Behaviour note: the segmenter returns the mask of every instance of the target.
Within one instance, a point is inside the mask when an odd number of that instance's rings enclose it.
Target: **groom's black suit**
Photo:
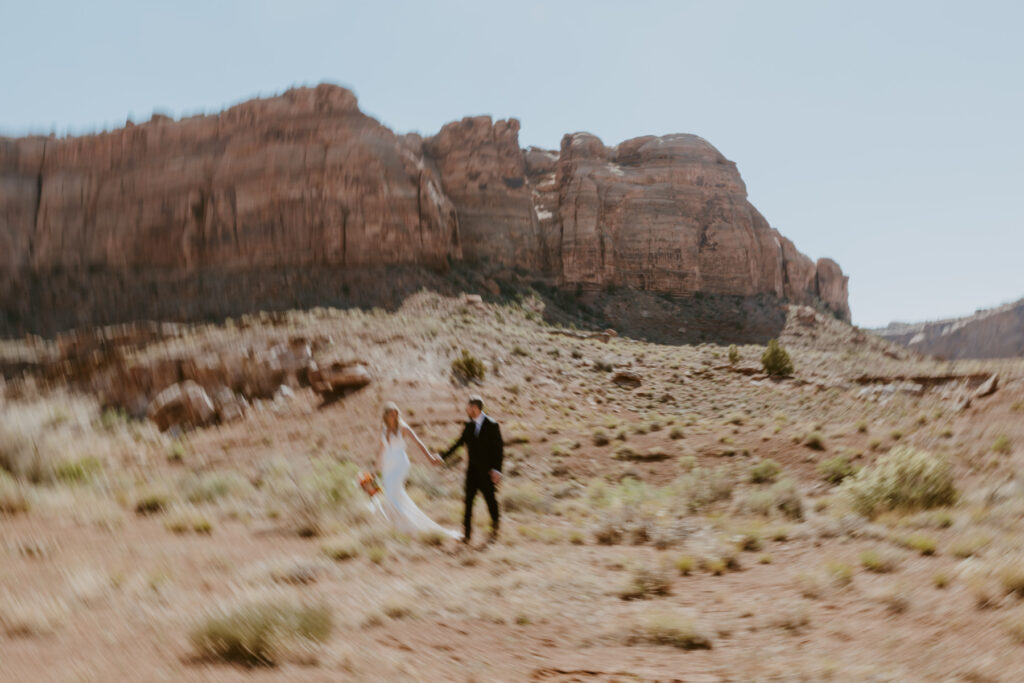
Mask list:
[[[503,441],[498,423],[485,415],[477,434],[476,422],[472,420],[466,422],[461,436],[442,456],[446,461],[460,445],[465,445],[468,452],[468,465],[466,473],[465,495],[464,531],[466,539],[470,539],[473,504],[478,491],[484,495],[492,521],[492,532],[497,533],[499,526],[499,509],[495,493],[495,486],[491,477],[491,470],[501,472],[503,456]]]

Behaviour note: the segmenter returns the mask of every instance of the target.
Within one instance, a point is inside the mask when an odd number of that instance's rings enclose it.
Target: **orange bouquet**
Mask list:
[[[361,471],[357,477],[357,482],[362,489],[372,498],[381,492],[381,488],[376,477],[368,471]]]

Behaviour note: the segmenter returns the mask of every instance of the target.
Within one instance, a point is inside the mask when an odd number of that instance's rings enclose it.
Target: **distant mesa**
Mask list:
[[[510,278],[541,281],[581,297],[618,288],[682,299],[704,296],[811,304],[849,322],[847,278],[832,259],[810,260],[751,206],[736,166],[703,138],[685,134],[638,137],[611,147],[584,131],[565,135],[558,151],[519,147],[519,121],[477,116],[446,124],[435,136],[398,135],[360,111],[352,91],[324,83],[238,104],[218,114],[175,120],[156,114],[148,121],[100,134],[60,139],[42,137],[0,138],[0,334],[52,333],[69,328],[141,319],[182,320],[212,319],[252,311],[323,305],[367,305],[441,279],[453,268],[482,275],[492,295]]]
[[[1024,298],[1015,302],[986,310],[980,310],[971,316],[921,323],[892,323],[884,328],[873,330],[875,334],[919,352],[950,360],[970,358],[1004,358],[1024,356]]]

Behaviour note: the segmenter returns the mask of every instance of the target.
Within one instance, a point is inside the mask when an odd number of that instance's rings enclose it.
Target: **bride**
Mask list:
[[[378,459],[378,469],[382,474],[382,486],[388,518],[400,532],[411,534],[438,533],[451,538],[460,538],[460,534],[442,527],[429,518],[415,503],[406,492],[405,485],[410,468],[410,463],[406,450],[406,439],[411,440],[434,465],[444,462],[439,456],[431,454],[416,434],[401,417],[397,405],[389,401],[384,408],[380,453]]]

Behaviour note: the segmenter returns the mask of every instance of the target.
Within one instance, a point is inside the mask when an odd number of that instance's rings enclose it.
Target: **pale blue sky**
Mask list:
[[[854,322],[865,326],[962,314],[1024,296],[1024,2],[715,1],[699,2],[340,2],[16,2],[0,0],[0,134],[87,132],[122,125],[126,117],[144,121],[154,109],[175,115],[215,110],[249,97],[327,80],[353,88],[364,110],[398,131],[434,132],[446,121],[480,113],[521,119],[521,144],[557,148],[563,133],[587,129],[609,144],[640,135],[685,132],[702,135],[738,164],[754,205],[807,255],[834,257],[849,275]]]

